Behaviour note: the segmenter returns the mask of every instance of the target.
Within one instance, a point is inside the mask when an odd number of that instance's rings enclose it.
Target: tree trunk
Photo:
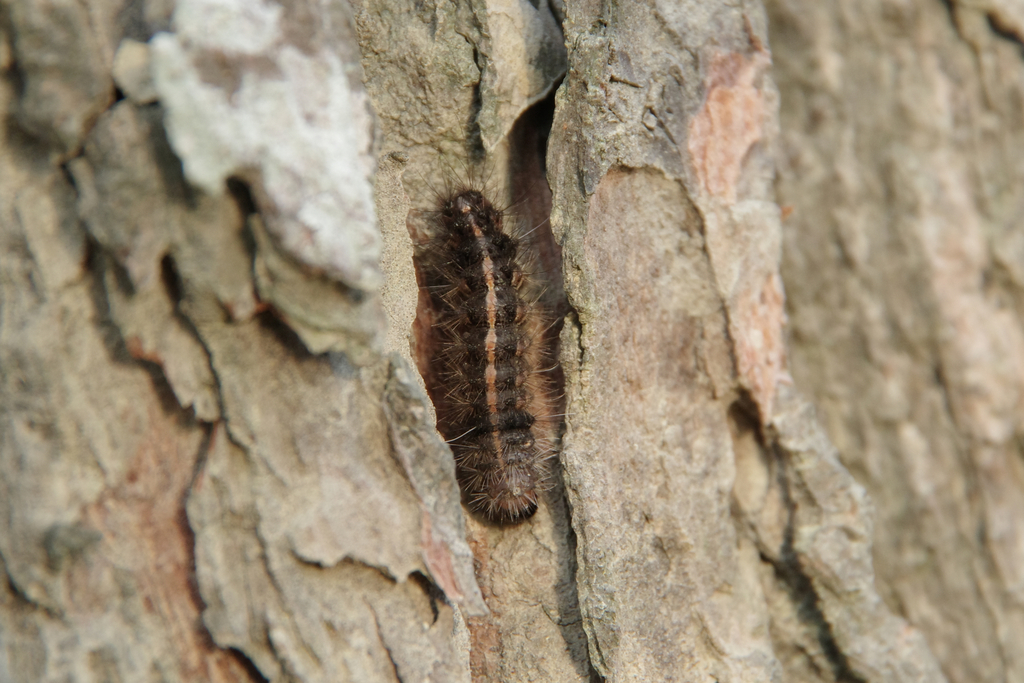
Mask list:
[[[587,681],[1024,681],[1024,112],[1024,14],[1009,0],[602,2],[499,0],[440,2],[211,0],[0,0],[3,134],[0,138],[0,559],[8,581],[0,592],[0,681],[262,681]],[[427,297],[420,295],[414,258],[444,188],[466,180],[482,186],[526,236],[561,355],[552,401],[560,452],[535,515],[519,525],[491,524],[461,505],[452,450],[436,430],[433,399],[442,403]]]

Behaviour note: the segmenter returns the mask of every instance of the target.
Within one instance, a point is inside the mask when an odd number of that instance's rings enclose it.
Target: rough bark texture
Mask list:
[[[0,0],[0,519],[0,681],[810,681],[1024,681],[1024,13],[1012,2],[721,0],[666,2],[139,0]],[[412,256],[439,188],[451,176],[477,176],[535,235],[552,308],[567,313],[560,335],[566,418],[559,467],[535,517],[516,527],[493,526],[463,512],[450,450],[434,428],[431,350]]]
[[[771,0],[768,4],[784,135],[779,155],[778,200],[792,209],[785,233],[783,268],[790,320],[792,370],[798,385],[813,395],[842,460],[875,501],[874,559],[877,589],[888,607],[922,630],[949,681],[1024,681],[1024,265],[1024,15],[1018,2],[836,3],[834,11],[801,3]]]

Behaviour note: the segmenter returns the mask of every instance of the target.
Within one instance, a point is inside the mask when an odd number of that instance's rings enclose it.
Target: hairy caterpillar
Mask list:
[[[549,316],[539,301],[540,291],[530,271],[533,261],[527,240],[503,226],[503,213],[477,189],[462,186],[438,196],[438,210],[432,214],[430,238],[417,251],[421,280],[432,310],[434,396],[438,414],[438,426],[455,454],[457,476],[466,504],[493,522],[515,523],[529,518],[537,510],[538,492],[545,484],[547,458],[554,452],[546,435],[545,383],[537,366],[544,353],[541,341]]]

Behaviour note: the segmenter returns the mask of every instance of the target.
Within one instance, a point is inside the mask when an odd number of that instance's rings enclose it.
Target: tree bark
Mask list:
[[[1024,681],[1024,16],[1012,2],[725,0],[627,3],[495,0],[461,2],[182,0],[0,0],[3,135],[0,139],[0,558],[7,580],[0,592],[0,681],[899,681]],[[560,335],[560,454],[536,516],[517,526],[492,525],[462,508],[451,450],[435,429],[433,345],[413,261],[441,187],[475,178],[529,235]]]

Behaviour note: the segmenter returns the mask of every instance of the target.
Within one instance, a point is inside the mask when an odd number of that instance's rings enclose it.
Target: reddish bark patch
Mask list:
[[[154,363],[161,366],[163,365],[163,358],[155,351],[147,351],[141,339],[137,336],[132,336],[126,337],[125,344],[129,353],[133,358]]]
[[[759,288],[753,288],[740,295],[733,309],[733,323],[730,330],[733,335],[738,373],[759,409],[762,421],[766,423],[771,420],[777,380],[786,376],[785,365],[786,361],[783,334],[782,330],[785,322],[784,297],[781,280],[777,273],[770,273]]]
[[[250,681],[254,679],[234,654],[215,646],[201,621],[203,606],[194,579],[194,539],[183,508],[203,435],[199,428],[182,423],[176,415],[167,414],[154,404],[133,458],[122,479],[82,512],[85,523],[103,533],[103,551],[72,567],[69,574],[69,595],[73,613],[68,616],[87,620],[112,609],[118,601],[136,601],[147,619],[159,620],[166,638],[168,656],[177,663],[181,680],[223,682]],[[151,625],[146,629],[152,632],[161,630]]]
[[[450,548],[445,544],[434,539],[432,531],[432,519],[429,513],[424,511],[422,517],[422,541],[423,557],[433,579],[449,599],[460,604],[464,597],[464,591],[459,587],[452,560]]]
[[[490,552],[486,539],[483,535],[470,532],[468,541],[475,558],[475,568],[482,595],[492,613],[486,616],[469,618],[467,622],[470,632],[470,666],[472,681],[501,681],[501,668],[502,640],[493,603],[493,595],[488,579],[492,575],[487,565]]]
[[[736,187],[740,178],[743,161],[751,147],[762,138],[765,115],[765,100],[755,82],[769,63],[769,57],[763,52],[756,52],[752,56],[736,53],[721,53],[713,55],[707,69],[705,80],[706,95],[704,105],[690,123],[688,147],[697,177],[705,192],[731,203],[736,200]]]

